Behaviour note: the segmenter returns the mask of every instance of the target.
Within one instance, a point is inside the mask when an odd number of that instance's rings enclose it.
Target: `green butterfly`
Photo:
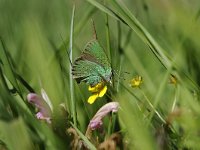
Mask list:
[[[89,42],[84,49],[80,57],[76,59],[72,67],[72,71],[73,77],[78,83],[83,82],[87,83],[88,84],[93,87],[99,83],[104,82],[109,82],[111,81],[112,73],[111,65],[110,64],[104,50],[96,39]]]

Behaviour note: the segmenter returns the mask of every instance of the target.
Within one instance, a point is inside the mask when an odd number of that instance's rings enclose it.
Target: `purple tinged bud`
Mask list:
[[[37,119],[44,120],[49,123],[51,123],[51,117],[52,113],[51,109],[44,99],[40,96],[34,93],[29,93],[27,96],[28,102],[35,105],[36,108],[38,108],[38,113],[36,115]]]
[[[91,120],[89,125],[92,130],[93,130],[97,129],[101,127],[103,123],[101,120],[96,120],[98,119],[95,120]]]
[[[109,103],[108,103],[101,107],[95,115],[90,122],[88,126],[91,130],[94,130],[100,128],[103,124],[102,120],[105,116],[111,112],[117,112],[119,108],[119,103],[117,102],[111,102]]]

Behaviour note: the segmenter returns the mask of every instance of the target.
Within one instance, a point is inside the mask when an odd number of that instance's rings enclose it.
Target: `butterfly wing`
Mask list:
[[[111,69],[110,64],[108,61],[108,59],[103,49],[97,41],[95,40],[96,41],[92,41],[87,44],[81,56],[77,59],[75,61],[73,65],[72,70],[73,78],[77,80],[78,84],[79,83],[82,81],[87,83],[92,86],[93,86],[102,81],[103,80],[109,81],[112,73],[111,74]]]
[[[72,72],[74,80],[75,78],[78,83],[80,83],[82,81],[88,83],[88,84],[93,86],[100,82],[101,82],[102,79],[100,75],[99,76],[99,72],[101,72],[105,70],[100,66],[94,62],[90,61],[80,58],[77,60],[76,60],[73,66]]]
[[[96,59],[96,60],[99,64],[105,68],[109,68],[111,67],[106,54],[104,50],[97,40],[93,40],[89,42],[86,46],[83,52],[83,54],[89,55]]]

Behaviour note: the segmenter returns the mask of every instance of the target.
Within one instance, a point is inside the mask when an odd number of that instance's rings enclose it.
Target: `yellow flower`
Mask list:
[[[131,88],[132,86],[133,88],[136,87],[140,87],[140,85],[141,85],[143,81],[142,77],[138,75],[139,76],[137,76],[130,81]]]
[[[103,97],[107,90],[107,86],[103,83],[105,82],[101,82],[99,83],[93,87],[89,86],[88,90],[91,92],[92,92],[92,94],[88,99],[88,103],[90,104],[94,103],[95,100],[99,97]]]
[[[177,80],[178,80],[176,76],[172,74],[171,73],[170,79],[170,83],[176,85],[177,84]]]

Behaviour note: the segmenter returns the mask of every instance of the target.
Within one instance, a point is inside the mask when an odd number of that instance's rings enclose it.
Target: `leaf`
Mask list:
[[[13,69],[12,63],[9,57],[9,55],[5,45],[2,39],[0,39],[1,40],[0,49],[0,55],[1,65],[0,63],[2,70],[3,74],[5,74],[6,78],[10,81],[14,88],[15,88],[21,97],[22,94],[20,88],[17,81],[15,73]]]
[[[27,131],[26,128],[27,128],[25,124],[21,118],[18,119],[11,122],[6,122],[0,121],[0,139],[4,142],[8,149],[15,150],[13,149],[20,150],[24,150],[29,149],[29,150],[33,149],[33,145],[31,141]]]

